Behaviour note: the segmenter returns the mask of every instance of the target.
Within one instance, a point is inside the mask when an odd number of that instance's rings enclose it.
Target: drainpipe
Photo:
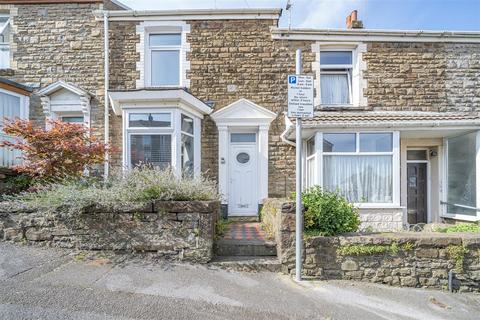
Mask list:
[[[104,138],[105,144],[109,144],[109,99],[108,95],[109,87],[109,19],[108,12],[104,10],[104,89],[105,87],[104,96]],[[110,157],[108,149],[105,154],[104,173],[104,178],[107,179],[109,175],[109,159]]]

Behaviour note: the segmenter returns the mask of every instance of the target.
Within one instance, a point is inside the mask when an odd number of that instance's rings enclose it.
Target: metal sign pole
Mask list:
[[[303,216],[301,192],[302,192],[302,118],[297,116],[296,121],[296,281],[301,281],[302,270],[302,266],[303,228]],[[297,48],[296,55],[296,74],[301,76],[302,70],[302,50]]]

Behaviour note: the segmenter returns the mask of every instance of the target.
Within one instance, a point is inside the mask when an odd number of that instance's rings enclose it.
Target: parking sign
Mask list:
[[[293,117],[302,118],[313,117],[314,109],[313,76],[295,75],[288,75],[288,116]]]

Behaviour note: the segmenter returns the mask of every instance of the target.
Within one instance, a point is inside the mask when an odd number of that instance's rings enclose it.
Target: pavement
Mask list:
[[[296,283],[286,276],[273,273],[246,273],[232,272],[207,266],[165,263],[149,259],[127,258],[123,256],[108,256],[102,253],[91,255],[50,248],[31,247],[0,243],[0,319],[193,319],[197,320],[210,319],[423,319],[480,319],[480,294],[458,294],[420,289],[395,288],[379,285],[338,281]]]

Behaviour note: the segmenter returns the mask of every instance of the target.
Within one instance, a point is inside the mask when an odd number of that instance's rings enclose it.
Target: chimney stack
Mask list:
[[[349,29],[362,29],[363,27],[363,23],[361,20],[357,20],[357,16],[358,14],[357,10],[353,10],[349,16],[347,16],[346,21],[346,28]]]

